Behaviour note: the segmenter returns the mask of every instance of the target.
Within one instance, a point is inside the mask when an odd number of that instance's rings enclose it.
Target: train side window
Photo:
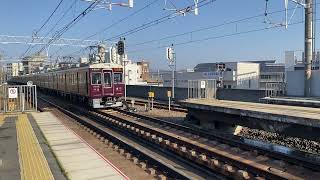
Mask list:
[[[122,81],[122,73],[114,73],[114,83],[121,83]]]
[[[91,84],[96,85],[100,85],[101,83],[101,73],[92,73],[91,76],[92,74],[91,79]]]
[[[104,83],[105,85],[103,86],[107,87],[111,87],[111,73],[107,72],[109,73],[104,73]]]

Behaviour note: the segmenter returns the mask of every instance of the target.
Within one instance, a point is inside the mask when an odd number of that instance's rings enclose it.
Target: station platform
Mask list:
[[[296,106],[311,107],[320,108],[320,98],[315,98],[317,97],[312,98],[294,97],[264,97],[266,98],[261,98],[260,101],[261,102],[269,104],[278,104],[283,105]]]
[[[57,180],[74,179],[127,179],[129,178],[125,175],[111,163],[96,151],[80,137],[62,123],[59,119],[49,112],[34,112],[23,114],[23,113],[6,115],[0,113],[0,179],[7,179],[42,180],[59,179]]]
[[[319,140],[320,134],[320,108],[316,108],[292,106],[269,104],[255,103],[209,99],[190,99],[179,102],[182,106],[188,109],[188,117],[199,121],[201,126],[209,127],[211,123],[218,122],[233,125],[238,125],[284,134],[291,136],[307,138],[308,139]]]

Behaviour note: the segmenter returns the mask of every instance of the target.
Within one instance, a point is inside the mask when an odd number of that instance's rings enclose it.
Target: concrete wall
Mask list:
[[[259,102],[259,99],[265,97],[265,91],[263,90],[257,90],[239,89],[218,89],[217,94],[217,99],[226,100],[238,101],[253,102]]]
[[[320,70],[316,70],[312,71],[312,89],[311,87],[312,96],[315,96],[320,97]]]
[[[287,92],[285,93],[289,96],[304,96],[304,71],[302,70],[296,71],[287,71],[286,74],[287,88],[286,86]]]
[[[136,97],[146,98],[148,97],[148,93],[149,91],[153,91],[155,94],[155,99],[160,100],[164,100],[164,101],[168,100],[167,93],[167,91],[171,91],[171,87],[166,87],[148,86],[142,86],[136,85],[138,86],[132,85],[128,85],[127,88],[127,96]],[[188,96],[188,92],[187,88],[175,88],[175,93],[176,97],[175,98],[179,100],[184,99],[186,99]]]
[[[304,96],[304,71],[302,70],[297,70],[295,71],[290,71],[286,72],[287,86],[287,95],[290,96]],[[320,71],[318,70],[313,70],[312,72],[311,85],[312,83],[311,90],[311,95],[313,96],[320,97]]]
[[[217,98],[223,100],[243,101],[250,102],[259,102],[259,99],[264,97],[265,95],[265,91],[263,90],[255,90],[233,89],[218,89],[217,94]],[[127,88],[127,96],[134,97],[147,98],[148,94],[150,90],[155,92],[155,99],[158,100],[166,101],[168,100],[167,95],[167,91],[172,89],[170,87],[166,87],[146,86],[142,86],[128,85]],[[176,100],[180,100],[188,98],[188,89],[186,88],[177,88],[175,89],[176,93]]]

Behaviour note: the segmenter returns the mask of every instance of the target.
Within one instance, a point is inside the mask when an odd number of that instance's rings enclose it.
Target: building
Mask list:
[[[23,64],[21,63],[7,63],[6,72],[7,78],[6,76],[7,80],[8,80],[15,76],[18,76],[22,74],[23,72]]]
[[[32,55],[34,56],[30,56],[24,57],[22,61],[24,69],[24,73],[22,74],[30,74],[38,72],[40,67],[43,66],[44,61],[46,58],[46,56],[40,55]]]
[[[176,82],[176,87],[184,87],[184,88],[188,87],[188,80],[208,80],[213,79],[217,80],[218,86],[225,88],[251,89],[259,89],[259,81],[258,81],[260,69],[259,63],[245,62],[221,62],[219,63],[202,63],[195,66],[194,71],[186,71],[176,72],[175,76]],[[162,74],[163,78],[163,86],[168,87],[172,86],[172,73]]]
[[[138,70],[138,74],[140,74],[140,79],[142,79],[142,81],[149,82],[150,80],[150,69],[149,65],[150,65],[148,61],[143,60],[139,62],[137,62],[138,68],[139,66]]]
[[[304,55],[303,51],[301,57],[297,57],[298,54],[294,51],[286,51],[285,53],[286,69],[286,94],[289,96],[304,96],[305,74],[305,70]],[[315,52],[314,60],[312,60],[311,85],[311,96],[314,96],[319,97],[320,95],[320,68],[319,70],[320,64],[320,54],[319,50],[316,54]]]
[[[108,51],[106,51],[105,60],[106,63],[109,63],[122,64],[121,56],[117,53],[117,48],[113,46],[114,47],[109,47]],[[123,56],[123,59],[127,59],[125,58],[127,57],[125,53]]]
[[[5,83],[6,81],[6,71],[4,66],[2,65],[4,64],[0,64],[0,85]]]
[[[126,78],[125,78],[127,86],[128,85],[144,85],[148,83],[149,77],[149,62],[145,61],[137,62],[135,63],[130,60],[127,60],[126,63],[125,68],[125,72]]]
[[[207,63],[202,63],[195,66],[193,71],[182,71],[176,72],[175,77],[176,81],[175,82],[176,87],[188,87],[188,80],[202,80],[213,79],[217,80],[218,87],[229,89],[261,89],[265,90],[270,85],[277,84],[281,84],[281,85],[285,83],[285,77],[284,64],[280,64],[273,60],[269,60],[265,61],[253,61],[231,62]],[[172,75],[171,71],[166,73],[159,73],[162,77],[163,82],[163,86],[170,87],[172,86]],[[153,76],[157,76],[154,73]]]
[[[260,69],[259,84],[259,88],[262,89],[269,89],[276,86],[284,86],[285,82],[285,64],[281,63],[275,63],[275,60],[274,62],[260,63]]]

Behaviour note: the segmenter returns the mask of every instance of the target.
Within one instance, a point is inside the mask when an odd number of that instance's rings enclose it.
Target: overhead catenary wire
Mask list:
[[[135,28],[129,30],[125,32],[109,38],[107,39],[102,40],[102,42],[104,41],[108,41],[115,40],[126,35],[127,36],[135,33],[153,26],[156,25],[157,25],[169,20],[178,16],[175,11],[174,13],[170,13],[164,16],[148,22],[141,25]],[[200,8],[209,4],[218,0],[203,0],[199,2],[198,3],[198,8]],[[74,54],[82,51],[81,49],[71,53],[72,54]],[[196,5],[193,4],[187,7],[193,8]],[[183,9],[185,9],[184,7]],[[59,49],[58,51],[60,51]],[[206,2],[207,1],[209,2]],[[205,2],[207,3],[204,3]],[[202,4],[203,3],[205,4]]]
[[[160,38],[137,43],[133,44],[128,44],[127,47],[131,47],[138,46],[151,43],[160,41],[168,39],[182,36],[194,33],[208,30],[213,29],[227,25],[235,24],[238,23],[249,20],[254,19],[265,16],[265,14],[258,14],[256,15],[255,15],[239,19],[235,20],[228,21],[218,24],[200,28],[186,32],[181,33],[167,36]],[[276,11],[270,12],[267,14],[274,14],[283,12],[286,10],[278,10]],[[297,8],[291,8],[287,10],[294,10]]]
[[[155,0],[151,2],[134,12],[120,19],[104,28],[103,29],[96,32],[90,35],[85,38],[84,38],[81,40],[89,39],[95,36],[104,32],[109,29],[110,29],[115,26],[123,22],[124,22],[135,15],[150,7],[154,4],[160,0]],[[53,53],[53,55],[55,55],[64,48],[59,48],[58,50]],[[72,53],[72,54],[77,53],[82,51],[82,49],[81,49],[79,50],[78,50]]]
[[[146,42],[139,43],[132,45],[129,44],[128,47],[131,47],[137,45],[146,44],[148,43],[157,41],[183,35],[189,34],[195,32],[202,31],[204,30],[222,26],[228,24],[239,23],[239,22],[255,18],[266,15],[264,14],[259,14],[257,15],[240,19],[232,21],[227,22],[220,24],[207,27],[198,29],[191,31],[179,34],[168,36],[165,37],[160,39],[146,41]],[[251,33],[249,32],[241,32],[239,33],[234,33],[216,37],[213,37],[213,39],[216,39],[224,37],[239,35],[245,33]],[[277,27],[272,27],[262,28],[262,30],[258,29],[259,30],[255,30],[252,32],[265,30],[269,29],[283,27],[279,25],[274,25]],[[175,44],[176,45],[180,45],[184,44],[193,43],[197,41],[198,40],[194,40],[192,41]],[[271,14],[283,12],[286,10],[277,10],[279,11],[268,12],[269,16]],[[153,48],[149,48],[146,50],[152,49],[156,49],[165,47],[167,46],[161,46],[159,47]],[[83,49],[81,49],[76,51],[71,54],[72,55],[79,52],[83,51]],[[134,53],[141,50],[134,50],[132,51],[128,51],[128,53]],[[287,10],[294,10],[297,8],[291,8]],[[295,25],[291,23],[290,25]],[[318,4],[320,3],[315,3]],[[146,49],[141,49],[144,50]],[[170,44],[172,44],[171,42]]]
[[[74,0],[70,7],[66,10],[60,18],[54,25],[46,34],[46,36],[45,34],[41,40],[43,43],[44,41],[44,40],[56,27],[61,21],[68,13],[73,7],[76,3],[78,0]],[[36,46],[32,46],[29,50],[30,51]]]
[[[69,7],[63,14],[59,19],[53,26],[46,34],[44,37],[48,36],[56,27],[62,20],[69,12],[75,5],[78,0],[74,0],[73,2]]]
[[[58,39],[73,26],[78,22],[90,12],[97,6],[100,1],[101,0],[96,0],[93,2],[84,10],[76,17],[70,22],[65,26],[59,30],[55,32],[51,39],[48,42],[48,43],[43,46],[38,52],[39,53],[41,53],[43,51],[54,42]]]
[[[36,33],[36,34],[40,32],[42,29],[49,21],[60,6],[64,0],[60,0],[59,4],[58,4],[54,10],[44,23],[39,29]]]
[[[124,17],[120,19],[106,27],[101,30],[98,31],[93,34],[88,36],[85,38],[83,39],[89,39],[95,36],[104,32],[109,29],[110,29],[115,26],[125,21],[142,11],[150,7],[154,4],[160,0],[154,0],[143,7],[141,8],[136,11],[135,11],[127,16]]]
[[[154,20],[150,21],[139,26],[131,29],[127,31],[114,36],[106,39],[103,41],[108,41],[117,39],[124,36],[128,36],[130,35],[138,32],[156,25],[160,24],[178,16],[177,12],[173,12],[169,14]],[[198,2],[198,8],[205,6],[213,2],[218,1],[216,0],[203,0]],[[187,7],[189,8],[193,8],[196,6],[193,4],[189,6]],[[205,2],[208,1],[210,2]],[[182,8],[185,9],[187,8]]]
[[[197,43],[215,39],[225,38],[226,37],[230,37],[234,36],[247,34],[256,32],[268,30],[283,27],[279,25],[280,26],[271,26],[262,28],[258,28],[250,30],[239,32],[231,33],[218,36],[212,36],[200,39],[185,41],[186,42],[174,43],[173,45],[175,46],[180,46],[193,43]],[[164,48],[172,45],[172,44],[163,45],[155,47],[140,49],[129,51],[127,52],[130,53],[134,53],[138,52],[154,50]],[[296,25],[304,23],[304,21],[298,21],[300,22],[296,22],[288,24],[288,25],[293,26],[291,25]],[[320,19],[316,19],[316,21],[319,21]]]
[[[39,35],[38,34],[43,28],[50,20],[60,6],[64,0],[60,0],[60,1],[57,6],[56,6],[54,10],[50,15],[39,29],[35,32],[35,36]],[[31,44],[30,44],[27,49],[23,54],[21,57],[24,57],[29,51],[32,46]],[[34,39],[31,41],[34,42]]]
[[[220,27],[227,25],[238,23],[256,18],[265,16],[264,12],[263,14],[259,14],[243,18],[235,20],[225,22],[220,24],[208,26],[208,27],[201,28],[194,30],[178,34],[176,34],[168,36],[158,39],[151,40],[134,44],[130,45],[129,43],[127,46],[129,48],[135,46],[137,46],[150,43],[159,41],[167,39],[181,36],[197,32],[203,31]],[[273,11],[268,13],[269,15],[283,12],[286,10],[276,10],[278,11]],[[78,53],[82,51],[82,49],[81,49],[71,53],[71,55]],[[287,10],[294,10],[297,8],[291,8]],[[134,50],[133,51],[129,51],[129,53],[133,52],[137,52]],[[58,49],[61,50],[62,48]],[[152,48],[150,49],[155,49],[153,48]]]

